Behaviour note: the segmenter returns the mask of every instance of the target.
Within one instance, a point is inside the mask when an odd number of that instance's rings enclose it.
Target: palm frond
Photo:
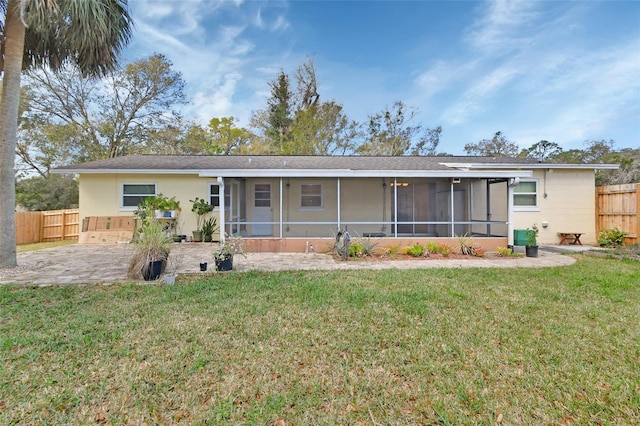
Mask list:
[[[63,66],[66,61],[75,62],[84,74],[91,75],[103,75],[113,70],[117,63],[118,55],[131,39],[133,23],[129,14],[126,0],[64,0],[52,1],[22,0],[22,19],[27,27],[25,42],[24,68],[46,65],[55,70]]]

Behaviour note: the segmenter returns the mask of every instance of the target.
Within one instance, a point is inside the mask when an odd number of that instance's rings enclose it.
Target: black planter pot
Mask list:
[[[159,260],[157,261],[149,262],[149,268],[143,272],[143,277],[145,281],[149,281],[156,280],[160,277],[164,269],[165,264],[165,260]]]
[[[526,257],[538,257],[538,246],[527,246],[525,247]]]
[[[203,272],[207,271],[207,266],[208,266],[207,262],[201,262],[200,265],[200,271]]]
[[[229,255],[222,259],[215,258],[215,262],[216,270],[219,271],[231,271],[233,267],[233,255]]]

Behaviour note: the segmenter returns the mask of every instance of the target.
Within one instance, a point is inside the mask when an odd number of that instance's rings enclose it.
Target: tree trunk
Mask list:
[[[16,140],[20,91],[20,80],[23,56],[25,33],[25,28],[21,21],[19,13],[19,0],[8,0],[5,24],[5,48],[3,88],[0,110],[0,248],[0,268],[13,267],[17,266],[16,249],[15,216],[15,162]]]

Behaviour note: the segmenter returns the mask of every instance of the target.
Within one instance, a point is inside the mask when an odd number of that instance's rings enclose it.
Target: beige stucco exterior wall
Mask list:
[[[83,217],[96,216],[132,216],[135,209],[121,207],[122,183],[155,183],[157,192],[169,197],[175,196],[180,203],[181,209],[177,221],[177,230],[179,234],[191,235],[191,231],[196,228],[196,215],[191,210],[191,200],[197,197],[208,199],[208,184],[217,182],[215,178],[201,178],[190,175],[149,175],[127,174],[82,174],[80,178],[79,207],[81,221]],[[217,218],[219,224],[219,212],[212,212]]]
[[[595,173],[591,170],[578,171],[572,170],[551,169],[553,171],[539,170],[534,171],[533,178],[538,180],[538,191],[539,209],[535,211],[515,211],[514,216],[514,229],[526,229],[536,223],[540,230],[538,240],[538,244],[558,244],[560,239],[556,233],[561,232],[580,232],[584,233],[581,239],[582,244],[596,244],[595,193]],[[547,226],[542,225],[546,222]]]
[[[581,171],[556,169],[552,172],[541,170],[535,171],[533,177],[538,183],[538,208],[532,211],[514,211],[514,229],[525,229],[535,223],[540,227],[539,244],[554,244],[559,242],[557,232],[583,232],[582,243],[595,244],[595,197],[594,172],[589,170]],[[216,178],[202,178],[191,175],[83,174],[80,178],[80,217],[97,216],[133,216],[133,210],[120,207],[122,183],[156,183],[157,192],[170,197],[175,196],[180,203],[182,210],[178,219],[178,233],[190,235],[196,224],[196,215],[192,213],[190,200],[198,197],[208,199],[208,185],[216,182]],[[284,179],[282,186],[283,221],[300,222],[331,222],[327,224],[292,225],[289,231],[283,230],[283,237],[330,237],[338,219],[337,190],[337,179],[300,179]],[[391,221],[391,199],[390,180],[386,180],[386,190],[382,178],[362,179],[342,178],[341,183],[341,209],[340,218],[341,222],[374,222],[373,224],[349,225],[349,230],[357,234],[381,232],[381,221]],[[269,183],[271,187],[272,236],[279,237],[280,187],[280,178],[253,178],[246,181],[246,221],[253,222],[254,191],[256,183]],[[317,209],[300,209],[300,185],[305,183],[321,183],[323,206]],[[492,192],[492,210],[501,211],[506,208],[506,187],[498,186]],[[449,189],[446,180],[437,180],[436,194],[443,194]],[[484,205],[466,206],[468,212],[475,216],[483,214]],[[460,185],[467,193],[472,188],[468,181],[463,181]],[[484,191],[483,186],[478,184],[474,190]],[[387,227],[386,236],[392,235],[392,229]],[[219,222],[219,212],[214,212]],[[438,221],[441,212],[436,212]]]

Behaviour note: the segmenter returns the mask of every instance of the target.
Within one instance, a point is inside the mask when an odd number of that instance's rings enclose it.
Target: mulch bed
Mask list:
[[[500,256],[496,253],[486,253],[482,256],[465,255],[458,253],[452,253],[445,257],[441,254],[432,253],[426,256],[414,257],[414,256],[397,253],[397,254],[387,256],[373,255],[361,257],[350,257],[348,261],[362,261],[364,262],[369,261],[373,262],[388,261],[418,261],[441,260],[467,260],[471,261],[475,260],[492,259],[516,259],[523,256]],[[341,260],[343,259],[336,255],[335,258]]]

